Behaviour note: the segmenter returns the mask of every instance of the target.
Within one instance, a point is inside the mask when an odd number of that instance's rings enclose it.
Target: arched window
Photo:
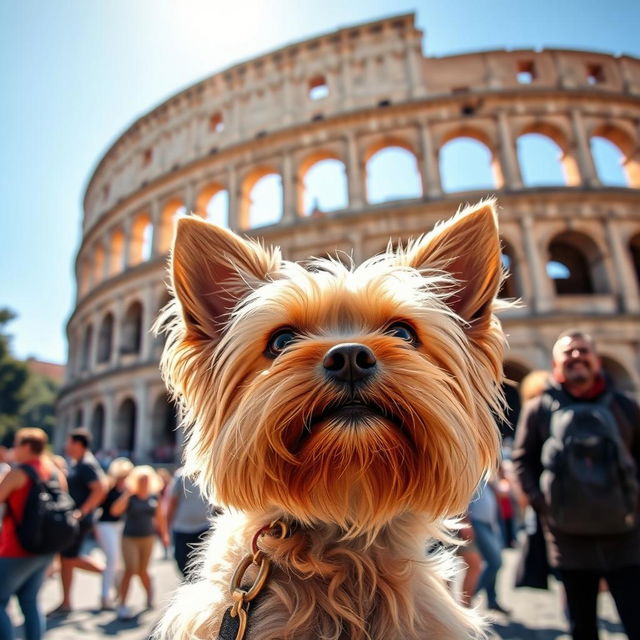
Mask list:
[[[109,275],[112,276],[124,271],[126,264],[126,257],[124,253],[124,242],[125,238],[122,229],[117,229],[111,236],[109,255]]]
[[[504,298],[518,298],[521,294],[518,284],[519,276],[518,269],[515,258],[515,253],[511,245],[503,242],[503,247],[501,257],[503,269],[507,272],[507,277],[503,282],[502,286],[499,293],[499,297]]]
[[[302,211],[306,216],[316,212],[324,212],[345,209],[348,205],[348,190],[345,166],[341,161],[333,158],[326,158],[313,163],[302,176],[303,194]]]
[[[441,148],[439,157],[442,186],[445,192],[451,192],[473,190],[493,190],[495,186],[495,181],[492,170],[492,154],[489,148],[481,142],[471,137],[459,137],[449,141]]]
[[[399,146],[388,146],[378,150],[370,156],[366,164],[367,201],[372,204],[398,200],[418,198],[422,197],[422,185],[416,157],[411,151]]]
[[[89,370],[91,362],[91,356],[93,337],[93,329],[92,325],[88,325],[85,331],[83,340],[82,344],[81,361],[81,371],[85,371]]]
[[[594,241],[586,235],[576,232],[566,232],[555,237],[549,245],[549,261],[547,265],[547,273],[554,283],[558,295],[575,294],[586,295],[596,293],[607,293],[609,288],[607,277],[601,253]]]
[[[131,398],[127,398],[121,404],[117,411],[116,422],[114,432],[114,443],[119,455],[123,455],[130,456],[134,449],[135,445],[135,436],[137,425],[137,408],[135,403]]]
[[[634,268],[637,280],[640,286],[640,232],[630,239],[629,247]]]
[[[103,445],[105,418],[105,410],[103,404],[98,404],[94,409],[90,425],[90,430],[92,437],[92,448],[96,451],[102,449]]]
[[[161,223],[159,249],[162,253],[169,251],[172,242],[176,221],[187,214],[186,208],[181,200],[177,199],[172,199],[165,205],[161,215]]]
[[[111,358],[112,350],[113,333],[114,323],[114,317],[112,313],[107,313],[100,326],[98,337],[97,362],[102,363],[108,362]]]
[[[152,412],[152,437],[153,447],[151,455],[154,462],[164,463],[173,462],[176,456],[177,430],[178,423],[176,407],[166,395],[162,394],[155,401]]]
[[[242,189],[241,214],[241,225],[245,228],[252,228],[275,224],[281,220],[283,212],[283,190],[281,176],[270,168],[262,168],[256,170],[246,177]]]
[[[144,213],[137,216],[134,221],[131,230],[130,256],[129,261],[131,265],[135,265],[145,261],[149,260],[152,255],[153,245],[153,226],[149,214]]]
[[[603,137],[595,136],[591,138],[591,151],[599,180],[605,185],[616,186],[627,186],[628,181],[623,168],[624,155],[621,151],[614,143]]]
[[[561,163],[563,154],[561,149],[556,142],[546,135],[535,133],[528,133],[519,137],[517,141],[517,151],[523,182],[527,186],[544,186],[565,185],[566,181]]]
[[[136,301],[130,304],[125,314],[122,325],[120,353],[124,354],[140,353],[142,334],[142,306],[140,302]]]
[[[309,86],[308,93],[310,100],[319,100],[325,98],[329,95],[329,89],[328,85],[324,76],[319,75],[312,78],[309,82]]]
[[[215,183],[204,188],[200,193],[196,202],[196,215],[200,216],[213,223],[226,228],[229,228],[229,196],[228,191],[221,185]]]

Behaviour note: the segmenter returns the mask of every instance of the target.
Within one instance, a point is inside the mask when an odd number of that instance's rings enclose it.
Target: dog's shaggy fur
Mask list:
[[[293,534],[281,540],[267,534],[260,539],[260,547],[273,563],[264,596],[251,611],[249,640],[366,640],[458,640],[483,636],[478,616],[454,603],[446,582],[447,552],[425,553],[427,540],[447,540],[446,519],[464,512],[476,486],[498,458],[499,440],[493,414],[500,414],[504,335],[494,315],[502,274],[496,215],[491,201],[463,211],[418,240],[350,269],[333,260],[314,260],[304,266],[283,261],[279,253],[195,218],[180,219],[171,260],[174,299],[157,324],[169,333],[161,365],[167,383],[182,404],[187,435],[186,464],[210,499],[227,507],[202,555],[198,582],[180,587],[157,632],[160,637],[172,640],[217,638],[222,615],[231,602],[228,586],[235,567],[249,551],[254,533],[276,518],[293,524]],[[344,342],[363,345],[375,354],[375,373],[360,386],[335,384],[322,365],[329,349]]]

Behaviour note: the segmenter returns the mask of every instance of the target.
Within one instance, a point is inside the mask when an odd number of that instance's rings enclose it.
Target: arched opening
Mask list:
[[[98,244],[95,249],[94,256],[94,277],[93,281],[95,285],[99,284],[104,278],[105,257],[105,253],[104,248],[102,244]]]
[[[98,451],[103,448],[104,444],[105,410],[103,404],[99,404],[94,408],[90,426],[90,431],[92,435],[92,446],[95,451]]]
[[[229,197],[228,192],[222,185],[216,184],[212,184],[203,189],[197,199],[196,204],[196,215],[204,218],[210,222],[222,227],[229,228]]]
[[[557,295],[585,295],[608,292],[608,283],[605,269],[601,253],[594,241],[584,234],[577,232],[565,232],[556,236],[549,245],[549,261],[547,265],[547,273],[554,283]]]
[[[186,208],[181,200],[177,199],[171,199],[164,207],[161,215],[159,251],[162,253],[168,252],[171,246],[176,222],[180,217],[187,215]]]
[[[329,95],[329,88],[326,79],[323,75],[317,75],[310,80],[308,86],[308,95],[311,100],[319,100],[325,98]]]
[[[90,367],[91,360],[91,356],[93,337],[93,329],[92,325],[88,325],[85,331],[82,343],[81,360],[81,371],[88,371]]]
[[[145,261],[149,260],[152,255],[153,249],[153,227],[151,219],[148,214],[144,213],[137,216],[132,224],[129,263],[133,266]]]
[[[116,422],[114,432],[114,445],[120,455],[130,456],[135,447],[135,436],[137,424],[137,410],[135,402],[131,398],[127,398],[121,404],[117,411]]]
[[[212,132],[219,133],[224,130],[224,122],[222,114],[220,112],[216,112],[210,116],[209,121],[209,130]]]
[[[177,431],[178,421],[176,408],[173,402],[165,394],[161,394],[156,400],[153,406],[152,415],[152,437],[153,447],[151,455],[154,462],[163,463],[173,462],[176,457]]]
[[[612,382],[614,387],[621,391],[633,394],[636,390],[632,378],[624,366],[620,364],[617,360],[608,356],[602,355],[600,357],[603,371]]]
[[[370,155],[366,163],[366,179],[367,201],[371,204],[407,199],[420,198],[423,194],[420,174],[416,156],[408,147],[393,144],[376,150]]]
[[[515,257],[515,253],[511,245],[503,240],[503,244],[501,256],[502,266],[507,274],[506,278],[503,282],[499,294],[499,298],[516,298],[522,295],[519,284],[520,277],[517,263]]]
[[[629,243],[629,249],[639,287],[640,285],[640,233],[639,233],[632,237]]]
[[[114,231],[111,237],[109,257],[109,275],[112,276],[124,271],[126,263],[124,252],[124,242],[125,238],[122,230],[120,229]]]
[[[606,138],[598,136],[591,137],[591,152],[599,180],[603,185],[614,186],[627,186],[627,177],[625,174],[623,165],[624,161],[624,155],[618,146]]]
[[[140,352],[142,335],[142,306],[140,302],[134,301],[127,309],[122,323],[121,334],[121,341],[120,352],[123,354],[132,354]]]
[[[109,312],[103,317],[98,334],[97,363],[103,363],[107,362],[111,359],[114,324],[114,318],[113,314]]]
[[[243,228],[254,228],[274,224],[282,220],[283,208],[283,190],[281,176],[271,168],[259,168],[248,175],[243,182],[240,212],[240,221]]]
[[[530,187],[563,185],[567,183],[563,169],[563,150],[550,136],[539,133],[527,133],[517,138],[517,154],[524,185]]]
[[[441,147],[439,157],[441,178],[443,190],[447,192],[452,192],[474,190],[495,190],[495,178],[492,170],[493,160],[491,151],[483,142],[471,137],[464,136],[452,139]]]
[[[298,210],[307,216],[320,212],[326,212],[344,209],[348,207],[348,189],[345,166],[343,162],[334,157],[321,157],[310,164],[302,163],[298,182],[302,184],[302,202],[298,204]]]

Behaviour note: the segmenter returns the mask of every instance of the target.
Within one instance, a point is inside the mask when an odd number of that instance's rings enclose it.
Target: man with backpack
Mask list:
[[[551,564],[558,568],[566,592],[573,640],[598,640],[596,603],[601,578],[606,579],[629,640],[640,640],[640,407],[630,398],[615,390],[603,374],[592,337],[580,331],[572,330],[561,333],[553,348],[553,377],[544,393],[525,405],[518,424],[513,453],[513,462],[523,490],[543,522]]]
[[[27,640],[40,640],[45,631],[45,621],[38,603],[38,593],[43,581],[46,569],[52,560],[56,548],[47,547],[47,540],[39,536],[35,528],[50,532],[47,517],[43,515],[42,503],[46,502],[50,506],[56,503],[57,495],[68,503],[54,514],[54,538],[56,530],[55,519],[59,516],[63,529],[73,506],[65,491],[67,486],[64,476],[56,471],[45,450],[48,439],[45,432],[38,428],[24,428],[18,430],[15,437],[14,458],[16,466],[5,475],[0,483],[0,504],[4,502],[7,506],[0,531],[0,638],[14,638],[13,629],[6,609],[11,596],[16,595],[24,616],[24,635]]]
[[[91,436],[90,432],[83,428],[76,428],[69,433],[65,446],[66,455],[72,460],[68,475],[69,492],[75,503],[74,517],[78,520],[79,530],[72,543],[61,552],[61,578],[63,594],[63,602],[47,615],[65,615],[71,612],[71,592],[73,573],[75,568],[97,573],[104,572],[104,566],[89,556],[82,556],[81,552],[84,541],[94,525],[95,510],[100,506],[106,495],[108,487],[105,475],[90,450]]]

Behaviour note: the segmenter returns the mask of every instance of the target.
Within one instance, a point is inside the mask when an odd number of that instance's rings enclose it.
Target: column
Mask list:
[[[107,236],[102,239],[103,254],[104,256],[102,270],[101,281],[105,281],[109,278],[110,274],[111,252],[110,236]]]
[[[164,231],[163,226],[162,214],[159,200],[155,199],[151,202],[150,211],[150,215],[153,229],[152,244],[152,258],[162,254],[162,248],[161,244]]]
[[[422,61],[421,44],[420,38],[418,34],[410,34],[407,38],[405,49],[405,56],[409,81],[409,89],[411,97],[421,97],[427,94],[421,65]]]
[[[115,368],[118,366],[120,359],[120,352],[122,328],[122,322],[124,315],[124,304],[122,298],[118,297],[114,314],[114,327],[112,341],[112,351],[110,363],[111,367]]]
[[[238,231],[240,227],[239,220],[239,211],[240,195],[239,191],[240,187],[238,183],[238,176],[236,167],[230,167],[228,170],[227,184],[228,200],[228,226],[231,230]]]
[[[286,153],[283,158],[281,165],[282,169],[283,208],[282,217],[282,222],[287,223],[294,222],[297,217],[296,204],[297,206],[296,179],[293,164],[293,159],[290,153]]]
[[[553,294],[549,280],[546,273],[546,266],[543,262],[536,246],[534,231],[534,223],[532,215],[528,213],[521,217],[521,226],[526,259],[530,269],[533,290],[530,304],[534,312],[539,313],[549,310],[552,304]]]
[[[357,139],[353,133],[349,132],[346,137],[347,145],[347,173],[348,185],[349,209],[360,209],[364,204],[364,196],[363,171],[364,167],[362,166],[358,150]]]
[[[152,432],[150,421],[148,402],[148,386],[146,381],[139,381],[135,387],[136,417],[134,444],[134,455],[137,462],[144,460],[148,460],[150,456],[150,451],[153,445],[151,436]]]
[[[423,196],[431,198],[436,198],[442,195],[442,189],[438,153],[433,143],[430,129],[428,123],[424,122],[419,125],[420,133],[421,157],[420,170],[423,186]]]
[[[571,109],[571,121],[573,136],[573,146],[583,186],[597,186],[599,183],[588,140],[586,134],[581,112],[576,109]]]
[[[153,286],[148,283],[144,290],[143,299],[142,328],[140,356],[143,362],[147,362],[153,358],[152,350],[153,342],[153,336],[151,328],[157,314],[154,304]]]
[[[107,450],[112,449],[115,445],[115,400],[113,391],[104,395],[104,407],[105,413],[104,420],[103,447]]]
[[[123,269],[126,270],[130,266],[132,262],[131,257],[132,235],[132,227],[133,225],[131,215],[124,220],[122,225],[124,237],[123,247],[124,257],[124,265]]]
[[[97,355],[100,326],[100,319],[95,312],[91,317],[91,323],[93,328],[91,338],[91,342],[88,365],[88,371],[90,374],[94,372],[97,364]]]
[[[183,196],[183,202],[185,209],[186,215],[190,215],[196,211],[196,207],[195,186],[193,181],[188,181],[184,187]]]
[[[629,313],[637,313],[640,309],[640,293],[634,269],[629,258],[629,253],[624,246],[620,234],[616,221],[609,214],[605,220],[605,228],[608,245],[610,249],[614,267],[616,279],[616,283],[615,292],[619,299],[623,310]]]
[[[516,146],[511,134],[508,118],[504,111],[499,111],[497,115],[497,125],[499,148],[500,164],[503,181],[503,188],[510,190],[522,189],[523,184],[517,154]]]
[[[340,69],[342,106],[345,107],[350,107],[352,103],[351,92],[353,85],[351,70],[351,57],[348,45],[344,44],[340,51],[341,59]]]

